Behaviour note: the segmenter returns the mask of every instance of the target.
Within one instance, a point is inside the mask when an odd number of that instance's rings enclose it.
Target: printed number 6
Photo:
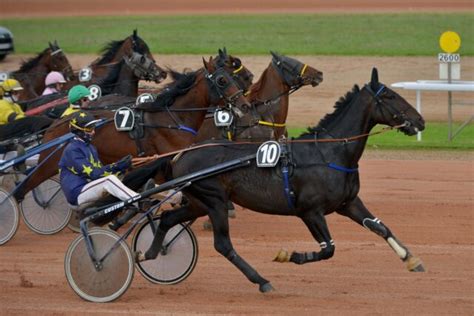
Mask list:
[[[219,111],[218,114],[218,121],[221,122],[228,122],[230,119],[230,114],[226,111]]]

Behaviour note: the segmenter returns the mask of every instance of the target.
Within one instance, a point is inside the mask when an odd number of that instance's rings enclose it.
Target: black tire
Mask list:
[[[180,224],[171,228],[168,232],[163,243],[164,245],[168,244],[166,253],[161,252],[155,260],[149,260],[136,263],[137,270],[148,280],[153,283],[165,285],[169,285],[176,284],[186,279],[192,272],[197,264],[198,254],[198,245],[196,237],[190,227]],[[149,221],[145,221],[139,226],[134,235],[132,242],[132,249],[134,252],[138,251],[145,252],[151,244],[153,237],[151,226]],[[152,220],[158,226],[160,219],[159,215]]]

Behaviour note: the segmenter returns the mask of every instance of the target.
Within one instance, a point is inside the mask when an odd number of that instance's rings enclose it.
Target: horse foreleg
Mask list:
[[[403,245],[392,233],[389,228],[382,223],[379,219],[374,217],[368,210],[358,196],[352,202],[348,203],[344,209],[336,211],[340,214],[348,217],[364,227],[385,239],[388,244],[395,252],[403,262],[405,262],[409,271],[416,272],[423,272],[425,271],[422,263],[420,259],[412,255],[406,246]]]
[[[322,260],[326,260],[332,257],[335,250],[335,246],[330,234],[323,213],[316,211],[318,212],[306,212],[301,218],[310,231],[312,235],[319,243],[321,249],[320,252],[297,252],[295,251],[290,254],[284,250],[280,250],[274,260],[278,262],[293,262],[297,264],[303,264]]]

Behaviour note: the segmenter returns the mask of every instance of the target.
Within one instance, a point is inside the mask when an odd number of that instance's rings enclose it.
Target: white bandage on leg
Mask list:
[[[114,175],[110,175],[93,181],[84,186],[81,192],[78,197],[78,204],[80,205],[84,203],[91,202],[95,201],[109,194],[114,196],[123,201],[128,199],[139,194],[134,191],[130,189],[126,186]]]

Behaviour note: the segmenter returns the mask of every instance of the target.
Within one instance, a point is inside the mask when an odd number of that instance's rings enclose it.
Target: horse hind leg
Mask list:
[[[191,209],[189,204],[174,209],[170,211],[165,211],[161,214],[160,223],[156,230],[153,240],[149,248],[145,253],[139,252],[135,253],[135,259],[137,262],[141,261],[152,260],[156,259],[163,246],[163,241],[169,229],[176,225],[184,222],[193,220],[200,216],[206,215],[205,208],[195,208]]]
[[[332,239],[323,214],[317,211],[318,212],[307,212],[301,217],[313,236],[319,243],[321,251],[317,252],[298,252],[294,251],[290,254],[285,250],[281,250],[273,260],[277,262],[292,262],[298,264],[302,264],[330,259],[334,255],[335,249],[335,245]]]
[[[346,208],[337,212],[340,214],[350,218],[364,227],[382,237],[406,265],[407,269],[412,272],[424,272],[425,270],[422,262],[419,258],[412,255],[406,246],[403,245],[392,233],[389,228],[382,223],[379,219],[374,217],[363,204],[361,200],[357,197],[355,200],[347,204]]]

